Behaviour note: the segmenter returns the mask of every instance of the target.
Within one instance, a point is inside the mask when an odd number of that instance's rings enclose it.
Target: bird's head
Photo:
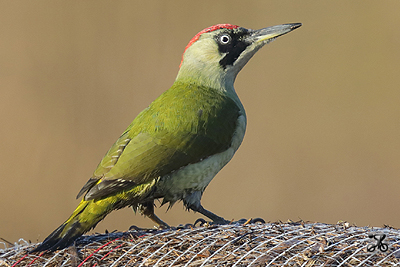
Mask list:
[[[269,27],[257,30],[253,30],[229,24],[219,24],[204,29],[193,37],[186,47],[183,54],[179,72],[177,77],[177,81],[195,83],[224,91],[233,89],[233,84],[236,76],[253,55],[263,46],[276,38],[293,30],[301,26],[300,22]]]

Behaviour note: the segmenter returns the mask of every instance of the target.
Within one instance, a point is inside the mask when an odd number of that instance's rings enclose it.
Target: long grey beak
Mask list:
[[[292,31],[298,28],[303,25],[300,23],[293,23],[291,24],[285,24],[274,26],[269,27],[257,30],[253,30],[250,36],[250,37],[254,43],[260,43],[264,44],[269,42],[280,36]]]

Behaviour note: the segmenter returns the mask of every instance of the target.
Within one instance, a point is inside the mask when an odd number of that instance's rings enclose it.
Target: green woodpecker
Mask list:
[[[234,89],[234,82],[238,73],[255,53],[263,46],[278,37],[300,27],[300,22],[269,27],[257,30],[253,30],[229,24],[214,25],[201,31],[191,39],[184,51],[179,71],[173,85],[138,115],[109,150],[99,164],[93,175],[79,192],[77,197],[84,196],[77,208],[67,220],[44,240],[33,252],[48,250],[52,251],[70,246],[77,238],[94,227],[112,211],[128,206],[153,220],[158,226],[167,227],[165,223],[154,214],[154,199],[162,199],[162,204],[169,203],[170,207],[177,201],[182,200],[186,208],[202,214],[216,223],[228,223],[225,219],[205,209],[201,204],[201,198],[204,190],[213,178],[231,159],[243,140],[246,127],[246,116],[245,111]]]

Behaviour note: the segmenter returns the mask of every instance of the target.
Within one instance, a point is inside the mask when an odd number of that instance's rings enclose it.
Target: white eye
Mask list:
[[[224,34],[226,35],[221,35],[219,38],[220,43],[223,44],[228,44],[231,40],[231,39],[230,35],[228,35]]]

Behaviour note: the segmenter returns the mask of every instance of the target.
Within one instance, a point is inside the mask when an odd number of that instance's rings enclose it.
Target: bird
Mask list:
[[[83,196],[82,200],[69,218],[49,235],[42,243],[30,252],[53,251],[71,246],[77,238],[92,229],[112,211],[129,206],[151,220],[160,227],[170,227],[162,220],[154,212],[155,200],[162,200],[162,205],[169,204],[169,209],[176,201],[183,201],[183,205],[189,210],[200,213],[216,224],[226,224],[230,222],[204,208],[201,203],[202,194],[215,175],[230,161],[241,144],[245,134],[247,121],[245,110],[234,88],[234,82],[238,73],[261,47],[279,37],[300,27],[302,23],[290,23],[253,30],[231,24],[219,24],[203,29],[192,38],[184,50],[177,76],[172,86],[164,92],[137,116],[111,147],[100,162],[91,177],[77,195],[77,199]]]

